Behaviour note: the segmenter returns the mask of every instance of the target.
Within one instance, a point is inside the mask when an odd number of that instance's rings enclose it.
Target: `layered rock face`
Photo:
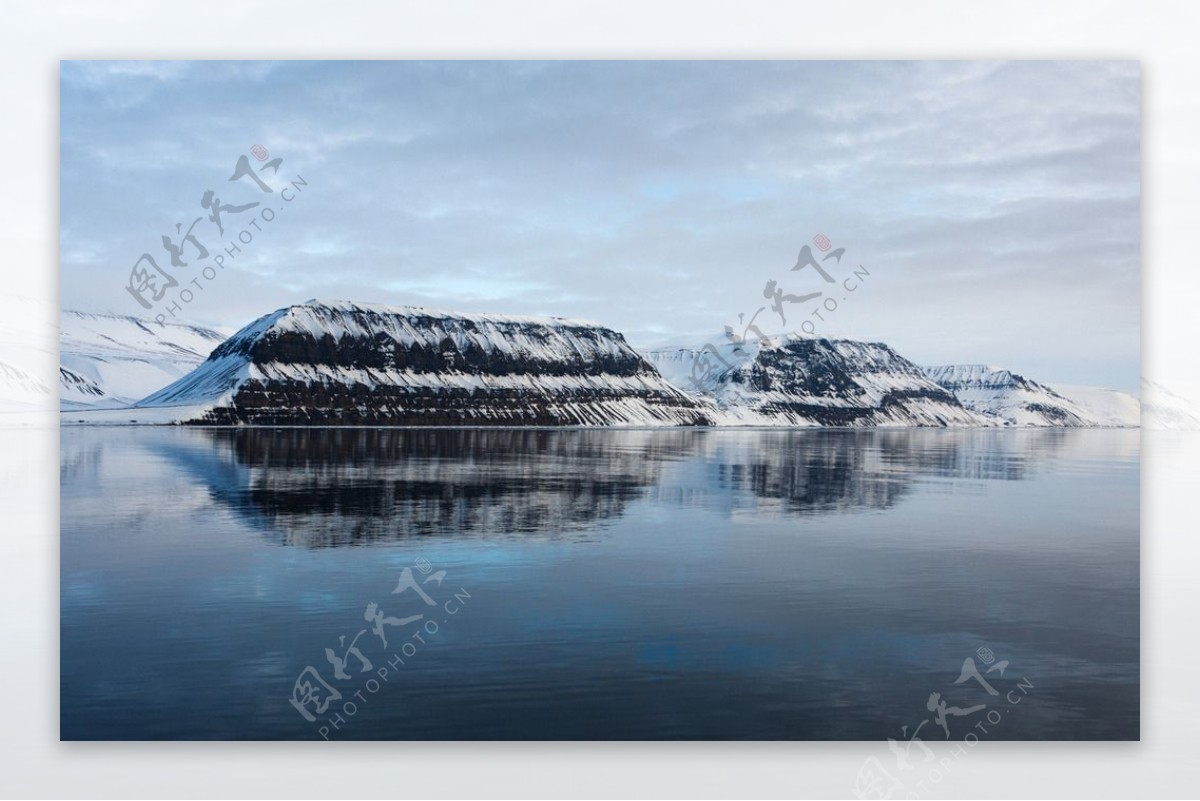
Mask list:
[[[591,323],[565,319],[458,313],[388,305],[311,301],[266,314],[219,345],[198,368],[130,407],[72,412],[78,423],[184,423],[217,425],[482,427],[487,426],[806,426],[853,427],[1138,426],[1140,405],[1135,397],[1099,388],[1065,386],[1061,392],[1008,371],[979,366],[919,367],[885,344],[787,334],[738,344],[720,338],[709,343],[674,345],[637,353],[617,331]],[[61,379],[79,398],[104,398],[104,389],[64,364]]]
[[[184,422],[219,424],[464,426],[529,425],[553,426],[708,425],[703,406],[664,380],[617,332],[589,323],[564,319],[452,313],[411,307],[312,301],[265,315],[227,340],[196,371],[136,404],[139,409],[178,407]]]
[[[988,426],[996,423],[963,407],[953,394],[929,379],[920,368],[884,344],[788,335],[739,344],[730,343],[652,350],[645,355],[675,385],[689,388],[715,407],[714,416],[717,424],[855,426]]]

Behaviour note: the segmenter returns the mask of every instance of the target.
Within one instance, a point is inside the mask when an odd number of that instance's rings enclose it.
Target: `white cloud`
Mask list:
[[[236,158],[257,142],[284,159],[280,174],[303,174],[311,186],[237,265],[255,292],[214,294],[189,313],[235,327],[277,306],[338,290],[381,300],[513,312],[545,312],[596,319],[638,338],[717,330],[760,298],[766,279],[784,279],[799,247],[821,230],[868,263],[877,279],[825,332],[909,343],[917,360],[1031,363],[1047,370],[1044,380],[1136,387],[1138,364],[1139,71],[1128,62],[794,62],[282,63],[196,62],[173,64],[63,64],[63,254],[128,253],[127,265],[64,258],[63,303],[132,310],[122,284],[134,257],[196,208],[202,190],[223,186]]]

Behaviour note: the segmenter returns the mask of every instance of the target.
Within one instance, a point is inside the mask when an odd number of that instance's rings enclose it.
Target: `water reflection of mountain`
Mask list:
[[[816,430],[706,431],[693,461],[673,467],[651,491],[653,498],[688,505],[702,504],[731,510],[749,508],[760,512],[772,505],[784,514],[815,514],[889,508],[897,503],[920,483],[956,478],[957,483],[943,482],[947,491],[965,489],[961,481],[1020,481],[1106,435],[1103,431],[1087,434],[1061,429],[1041,429],[1024,431],[879,429],[866,431]]]
[[[900,502],[919,483],[942,479],[1021,480],[1104,433],[1057,430],[1003,431],[961,430],[792,431],[471,429],[279,429],[249,428],[154,432],[152,449],[206,484],[212,497],[281,543],[317,547],[372,543],[425,535],[564,533],[583,531],[624,514],[630,503],[642,497],[713,510],[773,509],[782,514],[823,514],[888,508]]]
[[[257,517],[268,522],[282,542],[315,547],[365,543],[432,534],[576,532],[622,514],[627,504],[658,482],[663,461],[682,456],[689,447],[688,431],[633,432],[512,429],[494,430],[416,429],[242,429],[209,432],[216,442],[229,449],[247,470],[245,496],[242,500]]]

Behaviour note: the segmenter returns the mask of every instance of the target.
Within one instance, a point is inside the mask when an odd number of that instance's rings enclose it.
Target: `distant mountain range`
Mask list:
[[[1123,393],[1091,387],[1050,387],[1003,369],[979,366],[919,367],[885,344],[789,335],[742,343],[725,340],[636,351],[614,330],[579,320],[460,313],[374,304],[309,301],[266,314],[227,339],[215,330],[114,316],[64,312],[62,330],[62,405],[64,422],[165,423],[293,425],[512,426],[667,426],[690,425],[817,426],[1138,426],[1138,399]]]

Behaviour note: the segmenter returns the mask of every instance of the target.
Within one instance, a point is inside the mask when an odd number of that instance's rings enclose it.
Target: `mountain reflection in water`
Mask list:
[[[964,659],[986,646],[1038,689],[996,739],[1129,739],[1138,734],[1138,432],[1101,430],[319,429],[70,428],[61,433],[62,734],[65,739],[313,738],[316,730],[286,702],[300,669],[324,664],[323,649],[362,628],[363,605],[372,600],[391,612],[398,571],[427,558],[474,599],[405,670],[403,685],[379,694],[340,737],[347,739],[884,739],[925,718],[930,691],[966,692],[954,684]]]
[[[794,514],[816,514],[890,508],[925,479],[1019,480],[1072,448],[1074,432],[1062,430],[991,431],[775,431],[503,429],[199,429],[186,436],[153,437],[156,432],[142,432],[147,447],[210,486],[214,501],[248,517],[250,523],[283,544],[318,547],[364,544],[430,534],[560,534],[584,530],[621,515],[631,500],[647,497],[660,502]]]

